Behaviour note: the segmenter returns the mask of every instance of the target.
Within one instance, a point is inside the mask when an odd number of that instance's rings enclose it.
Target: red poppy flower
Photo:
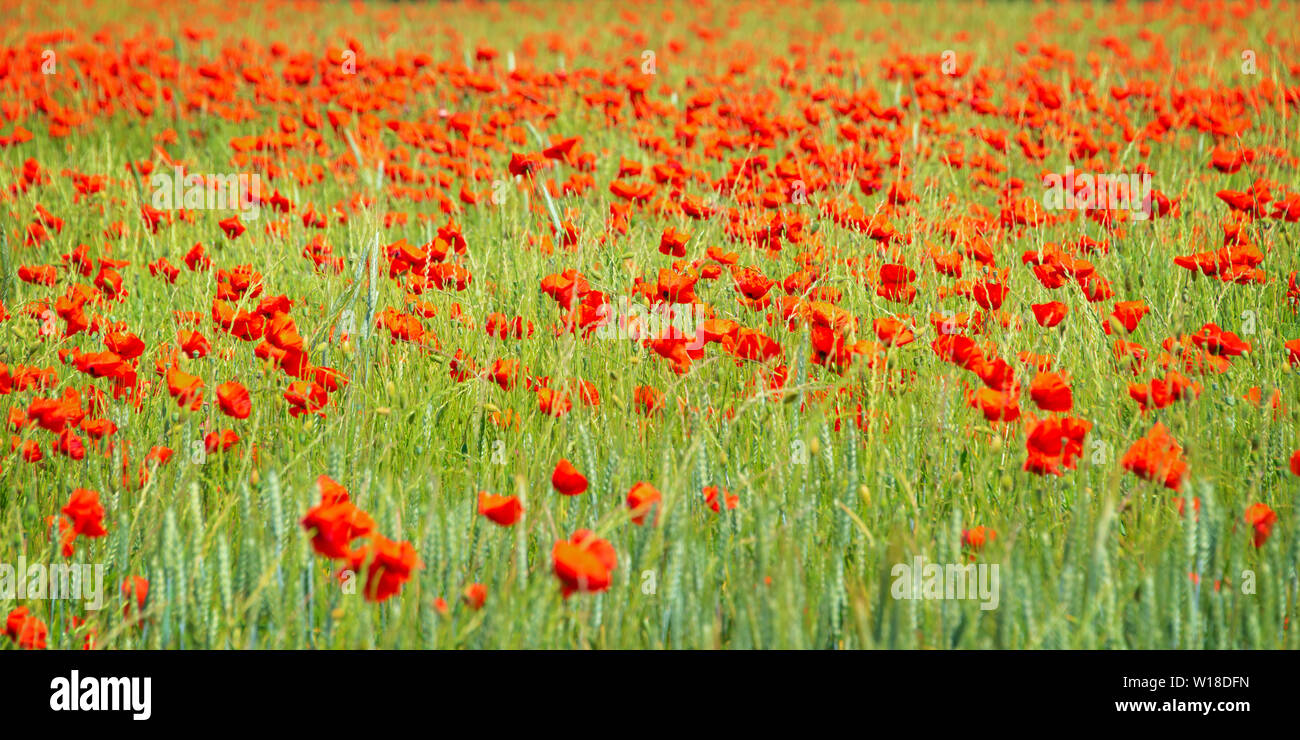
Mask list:
[[[360,572],[364,565],[366,574],[364,596],[367,601],[381,602],[399,593],[403,584],[408,581],[414,571],[423,566],[410,542],[395,542],[377,534],[370,534],[366,544],[353,551],[347,556],[348,564],[353,571]]]
[[[580,494],[587,490],[588,482],[587,478],[577,471],[575,467],[566,459],[561,459],[556,465],[551,478],[552,485],[560,494],[572,496]]]
[[[512,153],[508,167],[508,171],[514,176],[529,175],[546,165],[546,158],[543,154],[532,152],[534,153]]]
[[[642,525],[647,514],[654,510],[661,499],[661,493],[649,483],[642,481],[633,485],[627,496],[627,505],[631,513],[631,520],[638,525]],[[657,510],[655,514],[657,520]]]
[[[223,413],[238,419],[246,419],[251,413],[251,403],[248,391],[243,385],[233,381],[229,381],[217,387],[218,404]]]
[[[68,502],[61,510],[71,520],[73,529],[77,534],[89,537],[100,537],[108,534],[103,525],[105,511],[99,499],[99,492],[90,489],[78,488],[73,491]]]
[[[1045,328],[1055,327],[1064,319],[1068,312],[1066,305],[1060,302],[1054,301],[1041,304],[1032,304],[1031,307],[1035,318],[1039,325]]]
[[[480,491],[478,495],[478,512],[498,525],[509,527],[516,523],[522,515],[522,505],[517,496],[499,496]]]
[[[487,597],[487,590],[485,585],[481,583],[473,583],[466,587],[462,595],[463,600],[470,609],[477,610],[482,607]]]
[[[541,387],[537,392],[539,409],[544,415],[552,417],[562,417],[572,410],[573,405],[567,393],[547,387]]]
[[[738,496],[716,486],[703,487],[702,492],[706,504],[716,513],[720,513],[721,509],[721,504],[719,501],[719,492],[721,491],[722,497],[728,510],[736,509],[738,506]]]
[[[1279,520],[1276,514],[1267,504],[1257,503],[1250,506],[1244,516],[1245,522],[1254,528],[1253,543],[1256,548],[1261,547],[1269,538],[1273,526]]]
[[[317,553],[329,558],[347,558],[352,555],[351,542],[357,538],[371,534],[376,526],[373,519],[349,500],[347,490],[324,475],[318,478],[318,488],[321,494],[321,503],[309,509],[301,522],[302,527],[313,534],[312,545]]]
[[[183,407],[189,403],[191,410],[197,411],[202,405],[203,396],[202,392],[203,382],[201,378],[184,372],[174,366],[167,370],[166,379],[169,393],[176,399],[177,405]]]
[[[1136,441],[1126,452],[1121,461],[1122,466],[1145,479],[1161,483],[1172,490],[1180,490],[1187,473],[1188,464],[1182,457],[1182,448],[1168,432],[1162,424],[1156,423],[1145,437]]]
[[[1141,320],[1150,310],[1143,300],[1118,302],[1113,309],[1112,315],[1116,321],[1130,333],[1134,331]]]
[[[997,535],[996,531],[981,525],[962,531],[962,546],[977,550],[982,549],[986,543],[994,540]]]
[[[227,429],[220,432],[211,432],[204,437],[204,442],[206,453],[211,454],[220,451],[229,451],[233,446],[239,442],[239,436],[232,430]]]
[[[245,233],[246,228],[237,216],[232,216],[219,222],[219,226],[228,238],[233,239]]]
[[[663,233],[659,245],[659,251],[663,254],[675,257],[685,257],[685,245],[691,236],[689,233],[681,232],[669,227]]]
[[[1071,390],[1066,379],[1062,374],[1053,372],[1039,372],[1031,382],[1030,391],[1031,398],[1038,407],[1046,411],[1067,412],[1073,408],[1073,398]]]
[[[149,588],[149,581],[141,576],[129,576],[122,582],[120,590],[125,601],[124,610],[124,616],[129,618],[132,610],[138,615],[144,611]]]
[[[27,607],[18,607],[10,612],[6,620],[6,633],[21,649],[42,650],[47,648],[48,628],[43,621],[31,616]]]
[[[580,591],[593,593],[608,589],[611,582],[611,573],[617,568],[617,555],[611,544],[588,530],[575,531],[569,540],[556,541],[552,553],[554,572],[561,582],[563,597],[567,599],[572,593]]]

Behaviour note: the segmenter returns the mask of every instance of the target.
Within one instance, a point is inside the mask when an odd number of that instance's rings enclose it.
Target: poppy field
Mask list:
[[[1297,648],[1300,589],[1300,317],[1300,7],[1282,2],[1031,3],[615,2],[465,3],[0,0],[0,602],[5,649]]]

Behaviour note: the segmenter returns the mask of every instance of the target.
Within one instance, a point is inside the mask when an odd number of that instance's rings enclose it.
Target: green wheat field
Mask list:
[[[1300,42],[1294,3],[1034,4],[750,2],[593,3],[49,2],[0,1],[0,521],[0,649],[1123,649],[1296,648],[1300,556],[1297,437]],[[1150,174],[1146,205],[1050,209],[1043,174]],[[30,582],[77,565],[82,598]],[[952,577],[972,579],[966,598],[946,598]]]

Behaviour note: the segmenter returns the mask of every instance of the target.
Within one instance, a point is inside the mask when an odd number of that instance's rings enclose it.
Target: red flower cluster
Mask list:
[[[349,494],[345,488],[327,476],[318,476],[317,484],[321,497],[320,503],[308,510],[301,523],[304,529],[312,533],[312,544],[317,553],[329,558],[344,560],[351,572],[365,574],[364,597],[369,601],[383,601],[400,592],[402,586],[422,564],[409,542],[395,542],[377,533],[373,519],[349,500]],[[365,543],[354,548],[352,543],[360,537]]]

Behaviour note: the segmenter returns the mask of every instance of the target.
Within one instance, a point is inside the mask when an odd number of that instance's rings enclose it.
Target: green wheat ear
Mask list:
[[[217,541],[218,580],[222,612],[226,620],[231,619],[233,608],[233,597],[234,591],[233,586],[230,548],[227,540],[223,538]]]

